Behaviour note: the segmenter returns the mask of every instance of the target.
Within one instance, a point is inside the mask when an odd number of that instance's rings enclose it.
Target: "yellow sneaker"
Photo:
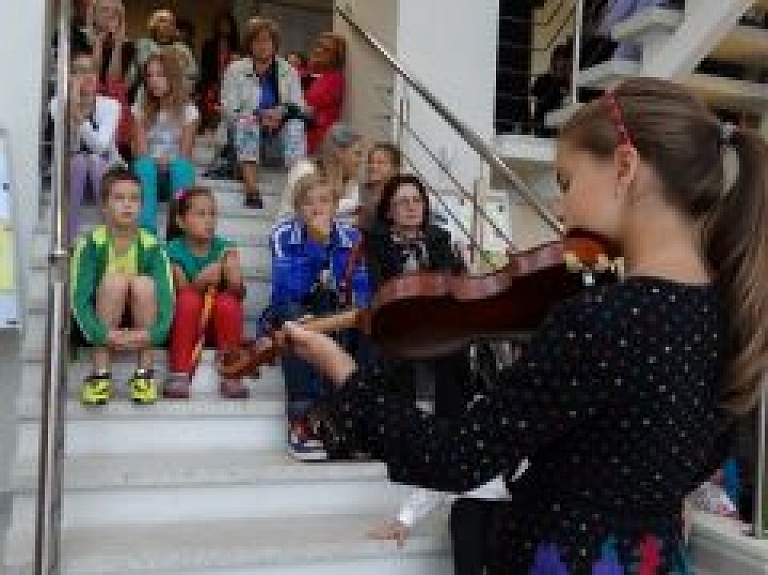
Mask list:
[[[138,369],[130,380],[129,385],[131,392],[131,398],[136,404],[148,405],[156,402],[158,394],[157,386],[154,380],[154,370]]]
[[[103,372],[98,374],[93,374],[87,377],[83,382],[80,392],[81,403],[86,406],[104,405],[112,398],[113,392],[113,385],[111,375],[107,372]]]

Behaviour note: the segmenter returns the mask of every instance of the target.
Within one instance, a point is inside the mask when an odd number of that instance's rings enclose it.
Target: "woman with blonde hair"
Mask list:
[[[195,182],[195,172],[192,156],[199,115],[196,107],[187,101],[178,59],[170,48],[151,54],[144,67],[144,79],[146,90],[143,102],[135,104],[132,109],[135,125],[133,142],[136,159],[134,169],[141,182],[143,197],[140,225],[155,233],[158,178],[159,174],[167,174],[170,180],[171,195]]]
[[[289,173],[278,212],[278,220],[293,213],[292,201],[294,193],[294,184],[305,174],[316,170],[322,173],[330,180],[337,195],[337,216],[349,221],[355,220],[360,206],[359,177],[361,167],[362,147],[362,136],[345,124],[337,123],[330,129],[321,148],[312,160],[307,159],[297,163]]]

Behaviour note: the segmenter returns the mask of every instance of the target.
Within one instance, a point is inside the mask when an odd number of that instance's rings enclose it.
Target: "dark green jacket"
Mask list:
[[[70,292],[72,313],[86,340],[93,346],[103,346],[107,344],[108,329],[96,313],[96,295],[106,270],[108,254],[109,234],[107,226],[99,226],[78,238],[70,270]],[[165,343],[170,329],[174,308],[174,292],[170,264],[164,248],[154,236],[140,229],[137,250],[138,274],[153,278],[157,305],[156,319],[148,331],[152,346],[159,346]]]

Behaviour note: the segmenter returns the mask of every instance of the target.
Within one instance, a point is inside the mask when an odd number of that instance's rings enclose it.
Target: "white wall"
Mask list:
[[[0,22],[0,80],[0,123],[10,134],[12,153],[12,173],[17,193],[17,246],[31,246],[29,238],[37,216],[39,187],[38,166],[42,101],[43,61],[45,0],[26,0],[22,2],[4,2]],[[0,435],[0,490],[6,489],[11,456],[9,439],[13,433],[14,390],[19,380],[17,336],[7,335],[0,336],[0,362],[3,366],[0,375]],[[19,276],[21,294],[24,287],[24,277]],[[22,258],[28,257],[28,253],[22,251]]]
[[[340,17],[334,15],[333,30],[347,38],[346,97],[344,111],[344,119],[370,140],[389,140],[393,137],[392,124],[385,117],[392,114],[394,100],[391,91],[394,85],[394,74],[378,53],[374,52]],[[341,4],[349,7],[356,22],[368,29],[390,52],[397,53],[398,0],[342,0]]]
[[[399,5],[397,39],[397,52],[407,67],[449,109],[488,143],[494,140],[494,103],[499,11],[498,0],[402,0]],[[451,165],[461,183],[470,189],[473,181],[482,175],[481,164],[477,155],[466,146],[458,135],[424,103],[418,95],[410,95],[410,120],[414,130],[422,136],[438,156]],[[430,183],[450,187],[446,180],[413,142],[405,147],[423,165]]]

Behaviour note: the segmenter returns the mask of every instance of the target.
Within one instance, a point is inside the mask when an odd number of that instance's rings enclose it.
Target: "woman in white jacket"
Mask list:
[[[221,101],[224,117],[234,131],[238,162],[241,167],[245,192],[245,203],[247,207],[259,208],[263,207],[258,187],[258,167],[263,147],[272,141],[278,143],[283,160],[288,166],[306,155],[306,142],[304,124],[306,112],[300,80],[297,72],[287,61],[276,55],[279,45],[279,32],[276,24],[270,20],[255,17],[247,23],[243,36],[242,47],[247,56],[232,63],[227,70],[222,81]]]

